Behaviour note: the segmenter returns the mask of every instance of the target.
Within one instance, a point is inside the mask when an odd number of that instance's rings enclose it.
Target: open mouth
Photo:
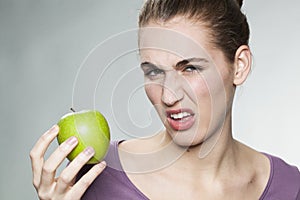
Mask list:
[[[191,116],[192,114],[188,112],[179,112],[181,113],[174,114],[170,114],[170,118],[172,118],[174,120],[182,120],[184,118]]]
[[[195,121],[194,116],[195,115],[192,110],[188,109],[179,109],[177,110],[170,110],[166,112],[167,116],[168,123],[170,124],[171,128],[175,129],[173,130],[181,131],[186,130],[192,127]]]

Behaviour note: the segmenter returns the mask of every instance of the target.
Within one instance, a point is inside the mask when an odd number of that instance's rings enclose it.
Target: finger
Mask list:
[[[81,197],[87,189],[92,183],[106,167],[106,163],[107,162],[103,161],[94,166],[82,177],[81,178],[72,188],[71,191],[70,191],[73,197]]]
[[[33,183],[36,188],[39,185],[42,168],[44,161],[44,157],[45,153],[48,148],[50,144],[54,139],[58,133],[59,127],[56,125],[54,125],[54,126],[43,134],[38,140],[32,149],[30,153],[31,164],[32,168],[33,176]]]
[[[41,181],[41,190],[45,188],[46,189],[53,184],[55,177],[56,171],[59,166],[67,156],[75,147],[78,143],[78,141],[76,137],[73,136],[69,138],[58,147],[50,156],[45,162],[42,170]]]
[[[75,177],[79,171],[90,159],[94,154],[95,153],[93,148],[91,147],[87,147],[84,151],[79,154],[68,166],[68,167],[64,169],[58,179],[57,184],[57,191],[60,193],[62,193],[71,186]]]

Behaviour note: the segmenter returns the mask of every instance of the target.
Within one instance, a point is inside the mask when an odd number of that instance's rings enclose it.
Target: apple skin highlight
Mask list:
[[[59,132],[57,138],[58,143],[60,144],[72,136],[75,136],[78,140],[78,144],[73,151],[66,157],[71,161],[80,153],[87,147],[93,147],[95,153],[93,157],[89,160],[87,164],[92,164],[99,163],[105,156],[108,150],[110,142],[110,133],[109,126],[105,118],[99,111],[91,110],[82,110],[84,111],[70,113],[63,116],[57,124],[59,127]]]

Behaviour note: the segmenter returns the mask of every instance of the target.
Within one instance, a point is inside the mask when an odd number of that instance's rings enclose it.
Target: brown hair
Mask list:
[[[155,22],[166,22],[177,16],[182,16],[188,19],[198,21],[205,24],[210,29],[210,33],[212,37],[212,44],[221,49],[228,61],[233,63],[236,51],[241,45],[248,45],[249,39],[249,26],[245,15],[241,11],[241,7],[243,3],[243,0],[147,0],[142,9],[139,16],[139,28],[147,25],[150,21]]]

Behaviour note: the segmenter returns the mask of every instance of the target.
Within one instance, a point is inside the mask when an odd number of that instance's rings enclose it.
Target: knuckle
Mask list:
[[[85,188],[89,187],[91,185],[92,181],[89,179],[83,179],[81,182],[82,186]]]
[[[42,142],[47,142],[49,138],[49,137],[46,133],[44,134],[43,134],[40,138]]]
[[[38,191],[39,200],[40,199],[45,200],[49,200],[51,195],[49,193],[41,192],[43,191]]]
[[[85,155],[82,155],[82,153],[78,155],[73,161],[73,166],[76,168],[80,168],[87,163],[90,158]]]
[[[58,148],[59,151],[65,154],[65,153],[69,152],[70,148],[70,146],[65,143],[62,143]]]
[[[85,164],[89,159],[89,157],[88,157],[82,153],[81,154],[80,153],[78,157],[77,155],[76,163],[77,161],[77,166],[81,166]]]
[[[39,185],[40,184],[36,181],[34,179],[32,183],[35,189],[38,189]]]
[[[37,156],[37,155],[36,151],[32,150],[31,150],[29,155],[31,159],[35,159]]]
[[[93,177],[97,177],[101,172],[101,171],[97,169],[93,169],[89,171],[90,176]]]
[[[61,174],[59,179],[61,179],[59,180],[65,184],[69,184],[71,181],[70,177],[64,174]]]
[[[42,169],[43,173],[48,174],[52,173],[56,170],[54,169],[50,166],[46,164],[45,164]]]

